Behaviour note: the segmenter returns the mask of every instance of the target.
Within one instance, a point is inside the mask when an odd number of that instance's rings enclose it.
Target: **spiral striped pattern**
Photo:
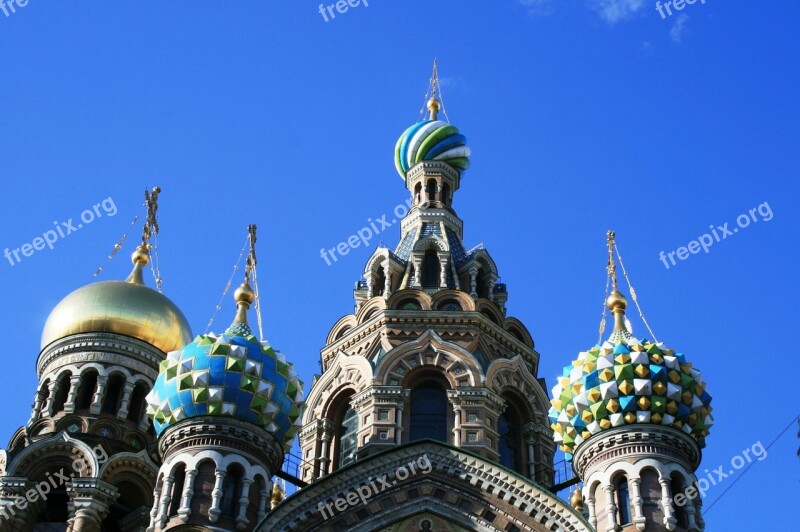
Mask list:
[[[408,170],[421,161],[430,160],[437,160],[446,162],[461,171],[466,170],[469,166],[470,149],[466,144],[466,138],[460,134],[456,127],[442,121],[425,120],[410,127],[400,136],[395,149],[395,164],[398,172],[404,180]]]

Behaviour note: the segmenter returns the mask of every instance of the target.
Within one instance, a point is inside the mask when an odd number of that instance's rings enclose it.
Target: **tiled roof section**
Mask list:
[[[446,234],[449,244],[453,261],[457,267],[464,262],[466,255],[462,242],[455,233],[450,229],[446,229]]]
[[[431,236],[442,236],[440,224],[436,223],[423,222],[421,231],[420,232],[420,238]]]
[[[407,261],[410,256],[411,252],[413,248],[414,240],[416,233],[416,229],[412,229],[405,235],[398,247],[396,253],[397,256],[404,261]]]

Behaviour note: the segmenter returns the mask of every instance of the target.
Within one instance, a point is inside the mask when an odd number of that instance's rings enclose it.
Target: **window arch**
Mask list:
[[[507,408],[502,412],[498,418],[498,426],[500,463],[510,469],[524,474],[525,459],[524,454],[525,446],[522,438],[521,423],[521,417],[516,407],[512,404],[508,404]]]
[[[437,252],[433,249],[428,249],[424,255],[422,266],[422,284],[423,288],[438,288],[440,285],[440,273],[441,269]]]
[[[372,292],[373,296],[380,296],[384,295],[385,286],[386,282],[386,277],[383,267],[378,267],[377,271],[372,275],[373,283]]]
[[[417,205],[421,202],[422,197],[421,199],[422,183],[418,182],[415,187],[414,190],[414,204]]]
[[[488,298],[488,289],[485,275],[482,267],[478,272],[476,278],[476,291],[479,298]]]
[[[446,391],[448,387],[441,376],[418,379],[410,393],[410,405],[409,442],[424,439],[431,439],[449,443],[448,432],[448,414],[450,409]]]
[[[404,299],[398,304],[396,308],[400,310],[420,310],[421,308],[419,302],[414,299]]]
[[[134,387],[129,404],[129,410],[127,420],[137,424],[141,421],[142,416],[145,410],[146,398],[149,391],[149,386],[141,381]]]
[[[103,402],[102,413],[115,414],[118,410],[124,386],[125,379],[123,375],[116,373],[109,377],[105,392],[105,396]]]
[[[448,299],[439,304],[438,310],[451,311],[459,311],[463,310],[461,304],[455,299]]]
[[[426,187],[426,195],[428,201],[436,201],[436,189],[437,187],[435,179],[428,179]]]
[[[180,463],[173,471],[174,479],[168,515],[170,517],[176,516],[181,506],[182,495],[185,487],[186,467],[184,463]]]
[[[93,369],[89,369],[81,375],[81,381],[76,399],[76,410],[90,409],[97,386],[98,374],[97,370]]]
[[[677,472],[673,472],[670,480],[674,514],[677,521],[677,526],[683,528],[688,528],[689,525],[688,516],[686,509],[686,504],[680,505],[674,502],[677,495],[683,492],[684,488],[684,478]],[[693,504],[690,499],[687,504]]]
[[[347,390],[333,401],[330,408],[328,417],[335,427],[332,463],[333,470],[343,467],[357,460],[359,420],[357,412],[350,404],[354,394],[354,390]]]
[[[70,390],[71,382],[71,372],[66,372],[58,378],[58,389],[54,397],[53,410],[53,414],[63,411]]]
[[[621,475],[616,479],[615,486],[615,490],[616,499],[615,504],[617,508],[617,524],[621,526],[631,523],[630,498],[628,480],[625,475]]]
[[[242,481],[244,477],[244,471],[240,464],[232,464],[228,467],[223,484],[223,494],[220,506],[221,513],[228,517],[234,518],[238,512],[238,502],[241,495],[242,485]]]
[[[451,195],[450,188],[449,184],[445,183],[443,186],[441,201],[446,205],[449,206],[451,202]]]

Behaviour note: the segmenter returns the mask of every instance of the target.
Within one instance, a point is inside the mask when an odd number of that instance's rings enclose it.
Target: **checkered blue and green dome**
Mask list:
[[[710,405],[712,398],[707,392],[701,374],[682,354],[645,340],[641,342],[626,332],[579,354],[578,358],[564,368],[562,375],[552,390],[551,408],[549,414],[555,441],[570,459],[577,448],[592,436],[614,427],[636,424],[653,424],[672,427],[692,436],[702,449],[713,420]]]
[[[282,354],[265,343],[259,342],[245,323],[235,323],[221,335],[199,335],[192,343],[177,351],[170,352],[160,366],[160,372],[153,389],[148,397],[148,415],[152,418],[157,435],[161,435],[167,427],[184,419],[202,416],[227,416],[256,425],[270,433],[288,450],[300,426],[304,401],[301,382],[291,365]]]

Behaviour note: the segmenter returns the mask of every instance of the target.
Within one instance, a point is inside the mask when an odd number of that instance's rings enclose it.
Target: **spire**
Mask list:
[[[615,239],[615,232],[611,230],[607,232],[608,260],[607,271],[612,283],[612,291],[606,301],[607,308],[609,309],[614,317],[614,328],[609,341],[616,343],[629,339],[633,337],[626,324],[625,313],[627,305],[627,301],[624,296],[618,289],[616,270],[616,264],[614,259]]]
[[[134,284],[144,285],[143,271],[144,267],[150,262],[150,251],[152,247],[150,243],[150,239],[159,232],[159,228],[157,219],[158,201],[158,196],[161,191],[160,187],[155,186],[152,193],[145,189],[145,203],[147,210],[147,217],[143,228],[141,244],[135,249],[131,257],[134,266],[132,271],[126,280],[128,282]],[[156,283],[160,289],[161,281],[160,277],[156,277]]]
[[[233,323],[231,329],[239,328],[236,325],[249,329],[247,318],[247,312],[256,298],[256,294],[252,289],[250,285],[251,274],[256,265],[257,261],[255,250],[256,234],[257,226],[252,224],[248,226],[249,240],[249,253],[246,261],[245,276],[245,280],[237,289],[233,295],[237,305],[237,312]]]
[[[427,107],[429,111],[429,119],[432,121],[436,121],[438,116],[438,112],[440,108],[440,103],[437,97],[437,91],[439,91],[438,61],[435,57],[434,62],[432,75],[430,81],[430,94],[431,96],[427,103]]]

